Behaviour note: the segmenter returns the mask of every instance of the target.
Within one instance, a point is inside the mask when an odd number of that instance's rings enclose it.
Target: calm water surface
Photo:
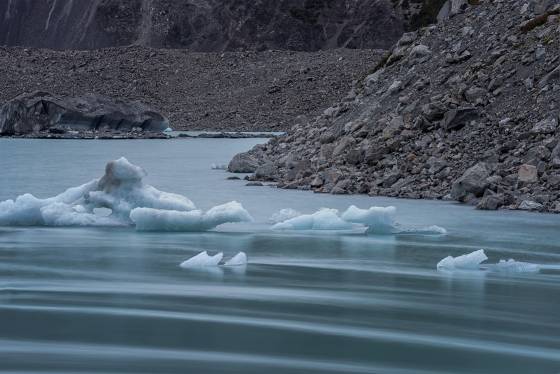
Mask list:
[[[48,197],[102,175],[106,161],[122,156],[148,170],[148,182],[160,189],[186,195],[203,209],[232,200],[240,201],[255,219],[255,223],[223,226],[207,233],[139,233],[130,228],[0,228],[0,373],[560,373],[560,273],[552,271],[537,274],[493,275],[477,272],[441,274],[434,269],[440,258],[484,248],[493,263],[503,257],[543,264],[560,264],[560,216],[510,212],[481,212],[451,203],[324,195],[262,187],[245,187],[243,181],[227,181],[227,172],[209,169],[211,164],[227,163],[232,155],[262,141],[254,139],[203,139],[160,141],[57,141],[0,139],[0,201],[28,192],[40,197]],[[322,207],[346,209],[351,203],[363,208],[373,205],[396,205],[400,224],[419,226],[437,224],[449,230],[447,236],[397,235],[342,235],[319,233],[276,233],[269,230],[268,218],[281,208],[293,208],[308,214]],[[178,263],[203,250],[224,252],[226,258],[242,250],[250,256],[247,268],[196,271],[181,269]]]

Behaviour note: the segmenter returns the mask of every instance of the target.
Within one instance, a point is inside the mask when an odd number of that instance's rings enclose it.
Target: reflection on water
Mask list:
[[[243,181],[226,181],[224,171],[209,170],[210,163],[225,163],[231,154],[248,147],[254,140],[208,140],[149,142],[150,155],[142,142],[80,142],[0,141],[0,163],[5,171],[0,188],[0,201],[27,192],[48,196],[98,175],[108,158],[124,155],[147,169],[154,186],[186,195],[203,208],[234,199],[240,201],[256,219],[255,223],[223,226],[215,233],[139,233],[130,228],[0,228],[0,372],[7,373],[513,373],[560,373],[560,273],[553,271],[535,274],[494,274],[483,272],[436,272],[436,263],[447,255],[457,256],[483,247],[492,263],[509,258],[542,264],[560,264],[559,216],[503,212],[497,213],[479,212],[455,204],[312,194],[306,192],[244,187]],[[447,228],[448,235],[388,235],[293,233],[269,231],[268,217],[282,208],[293,208],[308,214],[324,206],[342,210],[353,204],[363,208],[373,205],[396,205],[400,223],[420,226],[436,224]],[[226,259],[243,250],[250,260],[246,267],[222,267],[200,270],[179,268],[180,262],[204,250],[212,254],[222,250]],[[63,156],[65,151],[77,155],[71,160]],[[53,148],[51,144],[64,144],[64,148]],[[22,176],[21,167],[31,172]]]

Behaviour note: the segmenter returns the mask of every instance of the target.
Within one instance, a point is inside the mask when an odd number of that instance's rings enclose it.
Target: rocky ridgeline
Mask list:
[[[450,18],[435,25],[405,34],[381,63],[353,89],[347,97],[311,122],[295,125],[288,135],[270,141],[234,158],[230,164],[230,171],[256,172],[250,179],[277,181],[280,187],[305,189],[334,194],[361,193],[408,198],[451,199],[475,205],[481,209],[505,208],[560,212],[560,131],[558,127],[560,95],[560,7],[557,1],[485,1],[469,6],[466,1],[456,0],[451,3]]]
[[[135,44],[159,48],[187,48],[192,51],[225,51],[283,49],[309,51],[337,48],[388,48],[399,38],[404,29],[433,20],[443,0],[192,0],[104,0],[0,1],[0,12],[2,19],[0,26],[0,45],[61,49],[91,49]]]

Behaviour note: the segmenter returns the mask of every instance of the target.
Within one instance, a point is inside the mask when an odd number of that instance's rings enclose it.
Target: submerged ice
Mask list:
[[[186,197],[181,195],[162,191],[144,183],[143,179],[147,174],[143,169],[130,163],[125,157],[107,163],[103,178],[93,180],[80,186],[71,188],[56,196],[44,199],[40,199],[30,194],[21,195],[14,200],[0,201],[0,226],[108,226],[136,224],[138,230],[204,231],[224,223],[250,221],[252,216],[237,202],[232,202],[215,207],[205,212],[196,209],[195,205]],[[107,212],[100,214],[99,210]]]

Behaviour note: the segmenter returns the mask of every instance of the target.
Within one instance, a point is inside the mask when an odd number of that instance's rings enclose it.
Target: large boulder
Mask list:
[[[4,104],[0,109],[0,135],[21,135],[53,129],[62,131],[66,130],[115,131],[129,131],[133,129],[154,132],[160,132],[166,129],[169,125],[167,118],[144,104],[139,102],[127,102],[95,94],[89,94],[74,97],[53,95],[45,92],[36,92],[21,95]]]
[[[233,157],[228,166],[228,171],[234,173],[252,173],[256,171],[259,166],[259,163],[257,159],[248,153],[239,153]]]
[[[463,202],[470,196],[479,197],[483,195],[488,183],[487,179],[490,175],[490,172],[486,163],[480,162],[465,171],[465,173],[457,180],[452,184],[451,197],[455,200]]]

